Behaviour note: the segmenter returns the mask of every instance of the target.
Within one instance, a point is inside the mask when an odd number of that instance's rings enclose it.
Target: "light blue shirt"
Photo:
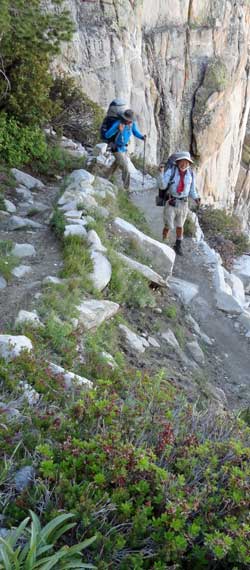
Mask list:
[[[180,180],[179,170],[177,166],[173,166],[167,169],[164,173],[160,173],[159,178],[160,187],[163,189],[166,188],[173,172],[173,168],[175,168],[175,174],[172,182],[169,188],[169,191],[173,197],[178,198],[192,197],[195,200],[199,198],[196,189],[195,175],[193,171],[191,172],[189,168],[186,171],[184,179],[184,189],[182,193],[177,193],[177,190]]]

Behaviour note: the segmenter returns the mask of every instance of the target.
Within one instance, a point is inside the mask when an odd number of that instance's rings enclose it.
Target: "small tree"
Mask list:
[[[52,103],[49,97],[49,93],[53,80],[49,70],[49,66],[52,58],[59,50],[61,42],[69,40],[73,30],[73,25],[66,10],[62,8],[63,0],[51,0],[51,11],[45,11],[43,0],[1,0],[0,29],[0,112],[4,111],[13,116],[21,123],[41,125],[52,115]]]

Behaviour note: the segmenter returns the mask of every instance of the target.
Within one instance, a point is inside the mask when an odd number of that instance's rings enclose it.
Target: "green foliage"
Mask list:
[[[38,158],[32,160],[31,168],[34,175],[42,175],[52,179],[57,175],[64,176],[71,172],[72,170],[80,168],[84,168],[85,164],[84,158],[78,158],[71,155],[65,150],[56,144],[52,143],[49,141],[46,148],[46,152]]]
[[[41,528],[40,522],[35,513],[30,511],[31,523],[30,528],[28,528],[29,518],[24,519],[17,529],[12,530],[6,539],[0,538],[0,570],[30,570],[36,568],[40,570],[48,570],[53,568],[58,570],[69,569],[74,570],[77,568],[95,568],[90,564],[86,564],[82,562],[82,551],[91,545],[95,541],[95,536],[71,547],[64,546],[55,552],[55,545],[62,535],[71,529],[76,525],[68,521],[75,515],[69,514],[62,514],[51,521],[43,528]]]
[[[5,161],[10,166],[18,167],[25,164],[33,159],[44,159],[47,155],[47,146],[44,133],[39,128],[35,127],[23,126],[13,118],[8,119],[6,113],[0,113],[0,153],[1,159]]]
[[[191,218],[189,217],[187,217],[187,218],[184,225],[184,235],[187,237],[194,237],[195,235],[195,225]]]
[[[61,42],[69,40],[72,34],[73,28],[68,13],[63,7],[63,0],[52,0],[52,11],[44,10],[42,0],[4,0],[4,8],[1,12],[0,20],[1,28],[1,48],[2,68],[5,72],[0,75],[0,109],[15,117],[20,123],[27,124],[41,125],[52,116],[53,104],[49,97],[52,79],[49,69],[51,59],[59,50]]]
[[[14,268],[18,263],[18,259],[14,257],[11,253],[12,249],[13,249],[13,245],[12,241],[8,240],[3,240],[5,241],[0,241],[0,275],[6,279],[7,281],[11,279],[12,274],[11,273]]]
[[[119,190],[117,197],[117,203],[121,217],[135,225],[139,229],[144,232],[148,235],[151,235],[149,227],[143,214],[132,202],[129,198],[127,194],[124,190]]]
[[[79,277],[80,279],[81,287],[87,290],[92,291],[93,287],[91,279],[90,280],[89,275],[93,270],[93,264],[91,259],[89,250],[88,245],[86,239],[79,236],[69,236],[64,239],[63,251],[64,267],[62,273],[62,277],[68,278],[71,277]]]
[[[155,307],[155,300],[152,291],[150,290],[148,280],[137,271],[133,271],[124,265],[114,252],[110,251],[109,253],[109,257],[112,267],[112,276],[108,288],[108,294],[110,299],[119,303],[123,303],[130,307],[135,307],[142,308],[148,306]]]
[[[178,312],[177,311],[177,306],[175,305],[168,305],[163,311],[164,316],[165,316],[170,319],[176,320]]]
[[[64,232],[66,224],[64,215],[62,211],[57,207],[56,207],[53,212],[52,218],[51,218],[50,222],[50,226],[52,230],[55,234],[58,239],[62,239],[63,237]]]

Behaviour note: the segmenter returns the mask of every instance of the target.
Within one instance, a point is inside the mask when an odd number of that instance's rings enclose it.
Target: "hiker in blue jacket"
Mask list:
[[[134,120],[134,114],[132,110],[128,109],[120,115],[121,118],[114,122],[108,131],[107,130],[104,137],[108,140],[117,134],[115,140],[112,144],[112,150],[115,160],[108,172],[107,177],[111,176],[119,167],[122,172],[122,180],[124,185],[124,189],[128,191],[130,184],[130,177],[127,153],[127,149],[132,133],[137,138],[146,141],[146,135],[142,135],[138,129]]]
[[[167,239],[170,230],[176,229],[176,242],[174,247],[175,251],[178,255],[183,255],[181,246],[183,237],[183,228],[188,212],[188,198],[191,197],[199,206],[200,202],[200,199],[196,190],[195,174],[190,168],[193,163],[189,152],[185,151],[178,153],[179,156],[175,159],[175,166],[168,168],[164,173],[164,166],[160,165],[160,183],[162,188],[166,188],[169,187],[169,198],[166,202],[163,213],[164,226],[162,235],[163,239]]]

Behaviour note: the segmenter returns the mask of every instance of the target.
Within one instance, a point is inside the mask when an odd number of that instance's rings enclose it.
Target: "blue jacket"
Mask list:
[[[126,152],[128,144],[132,134],[139,139],[144,140],[143,136],[138,129],[135,122],[130,125],[124,125],[123,131],[119,131],[119,125],[121,124],[121,120],[116,120],[110,128],[105,134],[105,138],[109,139],[110,138],[117,134],[115,142],[117,148],[117,152]]]
[[[173,168],[175,168],[175,174],[173,180],[169,189],[171,196],[178,198],[183,197],[189,197],[189,196],[195,200],[199,198],[196,189],[195,179],[195,175],[193,171],[191,172],[189,168],[187,169],[184,180],[184,191],[180,194],[177,193],[177,189],[179,184],[180,178],[179,171],[177,166],[174,167],[168,168],[164,173],[159,174],[159,181],[162,188],[166,188],[173,172]]]

